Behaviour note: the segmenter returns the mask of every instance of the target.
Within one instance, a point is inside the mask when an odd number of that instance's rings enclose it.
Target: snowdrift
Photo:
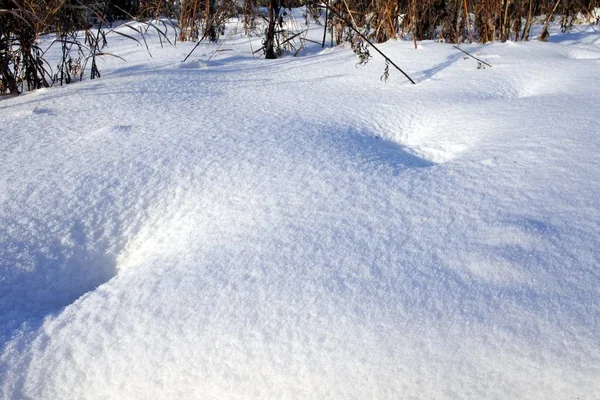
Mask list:
[[[361,69],[349,49],[313,49],[302,57],[265,61],[250,56],[260,41],[237,36],[223,46],[232,50],[214,55],[215,45],[202,45],[186,63],[180,63],[193,44],[161,49],[155,42],[152,60],[129,40],[113,41],[111,51],[129,60],[106,59],[102,78],[0,101],[0,398],[40,398],[357,399],[600,398],[600,171],[599,104],[600,33],[553,34],[550,43],[512,43],[464,46],[494,66],[483,70],[449,45],[425,42],[413,51],[411,42],[391,41],[381,47],[418,81],[413,87],[392,71],[387,84],[378,80],[385,63],[376,57]]]

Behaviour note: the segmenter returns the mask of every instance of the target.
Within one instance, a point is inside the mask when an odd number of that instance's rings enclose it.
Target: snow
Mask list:
[[[300,398],[413,399],[600,398],[600,140],[598,136],[600,33],[590,32],[552,34],[549,43],[534,42],[460,46],[493,65],[483,70],[448,44],[390,41],[380,47],[418,82],[412,86],[392,68],[387,84],[379,80],[385,64],[377,54],[365,67],[358,67],[350,49],[310,47],[299,56],[266,61],[251,57],[261,41],[234,34],[222,47],[232,51],[214,53],[218,45],[202,44],[184,64],[193,42],[161,49],[156,38],[149,37],[153,58],[134,42],[114,36],[109,50],[129,61],[108,58],[100,64],[102,79],[37,91],[0,102],[0,398],[110,398],[289,399]]]

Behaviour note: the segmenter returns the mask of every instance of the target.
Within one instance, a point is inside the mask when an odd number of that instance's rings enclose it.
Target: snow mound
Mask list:
[[[127,67],[107,59],[102,79],[25,95],[0,102],[0,346],[0,398],[199,398],[203,399],[392,398],[600,398],[600,324],[600,143],[596,130],[600,88],[591,84],[597,76],[598,34],[589,33],[579,42],[473,45],[465,48],[494,65],[483,70],[449,45],[425,43],[415,52],[408,42],[388,42],[381,47],[419,81],[414,87],[394,73],[386,85],[379,78],[385,63],[375,58],[361,69],[348,49],[309,51],[305,57],[264,61],[251,58],[259,40],[233,39],[230,52],[213,54],[215,46],[203,43],[186,64],[181,62],[193,44],[153,50],[153,60],[127,41],[115,41],[115,54],[129,54]]]

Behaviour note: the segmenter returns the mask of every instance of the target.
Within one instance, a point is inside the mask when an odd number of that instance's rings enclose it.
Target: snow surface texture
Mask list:
[[[600,141],[598,121],[600,106],[600,33],[553,34],[550,43],[502,43],[464,47],[494,66],[483,70],[448,44],[392,42],[380,46],[419,83],[411,86],[393,70],[387,85],[379,80],[384,64],[377,56],[361,69],[350,49],[310,49],[301,57],[264,61],[251,57],[261,42],[237,35],[222,46],[233,50],[212,54],[217,46],[203,43],[186,63],[180,63],[194,44],[162,49],[153,40],[153,60],[131,41],[113,37],[111,51],[127,58],[128,64],[109,58],[101,65],[103,78],[0,101],[0,399],[130,398],[265,399],[495,399],[600,399]]]

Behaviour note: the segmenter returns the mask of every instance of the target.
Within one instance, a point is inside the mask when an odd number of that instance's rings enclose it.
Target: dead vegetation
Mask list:
[[[591,23],[599,22],[593,11],[598,7],[597,0],[312,0],[302,4],[297,0],[213,0],[0,0],[0,94],[14,94],[58,84],[65,84],[82,79],[87,72],[92,80],[100,76],[96,61],[97,57],[113,55],[104,51],[109,35],[115,33],[141,42],[145,40],[141,23],[156,30],[163,41],[170,41],[167,32],[171,26],[176,33],[172,39],[183,41],[217,40],[223,34],[226,22],[233,18],[243,21],[245,35],[257,34],[264,35],[262,50],[265,58],[276,58],[287,48],[291,48],[297,55],[299,47],[291,45],[296,33],[285,30],[283,21],[290,16],[285,10],[293,7],[306,6],[306,22],[323,24],[323,47],[328,37],[331,46],[350,42],[355,52],[367,60],[370,56],[366,47],[398,37],[410,37],[416,45],[419,40],[436,40],[457,44],[468,42],[517,41],[529,40],[533,20],[541,18],[545,25],[538,39],[548,39],[548,23],[559,18],[563,32],[571,29],[578,15],[588,16]],[[50,65],[38,44],[41,36],[51,32],[56,36],[51,46],[61,46],[61,61],[56,65]],[[135,20],[137,24],[128,24],[131,35],[110,29],[115,20]]]

